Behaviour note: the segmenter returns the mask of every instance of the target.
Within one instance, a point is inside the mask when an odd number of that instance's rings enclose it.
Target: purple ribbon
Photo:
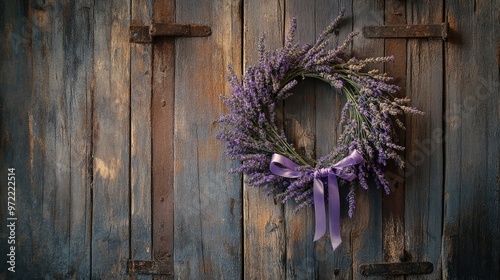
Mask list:
[[[320,178],[327,177],[328,179],[329,223],[330,239],[334,251],[341,243],[340,222],[340,201],[337,177],[341,178],[348,181],[352,181],[356,178],[356,174],[352,172],[342,172],[345,167],[359,164],[364,161],[361,155],[356,149],[347,156],[331,166],[314,171],[313,194],[315,214],[315,231],[314,242],[322,237],[326,232],[326,213],[324,189],[324,185]],[[270,165],[270,171],[276,175],[287,178],[298,178],[304,174],[296,169],[301,166],[284,156],[277,154],[273,154]]]

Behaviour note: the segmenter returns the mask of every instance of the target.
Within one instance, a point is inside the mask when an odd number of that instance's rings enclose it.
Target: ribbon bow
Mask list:
[[[331,166],[314,171],[313,194],[315,214],[315,231],[314,242],[322,237],[326,232],[326,214],[324,185],[320,178],[328,177],[329,224],[330,238],[333,250],[334,250],[341,244],[340,221],[340,200],[337,176],[348,181],[352,181],[356,178],[356,174],[352,172],[340,172],[346,167],[359,164],[364,161],[361,155],[356,149],[347,156]],[[270,171],[276,175],[287,178],[299,178],[304,174],[296,169],[300,166],[288,158],[279,154],[273,154],[270,165]]]

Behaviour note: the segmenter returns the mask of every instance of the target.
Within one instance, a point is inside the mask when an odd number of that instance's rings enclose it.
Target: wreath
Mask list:
[[[389,82],[392,78],[375,70],[364,71],[367,65],[392,61],[393,57],[374,57],[365,59],[349,58],[345,51],[359,32],[351,32],[343,43],[332,49],[327,49],[330,40],[335,33],[344,14],[344,10],[319,36],[313,45],[307,44],[302,45],[293,42],[297,24],[293,18],[283,47],[273,51],[265,51],[264,36],[260,38],[258,46],[259,59],[257,65],[247,67],[240,80],[230,66],[227,78],[232,90],[230,96],[222,98],[230,112],[218,118],[219,128],[216,138],[226,143],[226,153],[231,159],[240,161],[241,165],[231,171],[246,174],[246,185],[263,187],[281,203],[294,199],[297,204],[296,211],[314,204],[316,222],[315,241],[326,233],[326,214],[325,197],[328,198],[328,206],[330,238],[334,249],[340,244],[340,202],[338,184],[351,186],[346,198],[349,204],[348,216],[352,217],[355,209],[355,191],[357,186],[367,190],[370,182],[390,193],[389,183],[383,171],[388,161],[393,160],[400,168],[404,168],[404,160],[397,154],[405,148],[397,143],[396,126],[405,129],[399,117],[405,113],[423,114],[420,110],[408,106],[409,98],[395,98],[391,95],[400,89]],[[340,125],[344,127],[337,141],[337,148],[328,154],[316,160],[299,153],[287,139],[283,128],[277,120],[279,103],[292,95],[291,91],[301,78],[317,79],[328,83],[345,97],[346,101],[341,112]]]

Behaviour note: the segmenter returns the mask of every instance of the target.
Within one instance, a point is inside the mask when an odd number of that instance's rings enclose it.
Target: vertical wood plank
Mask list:
[[[354,279],[360,276],[359,265],[363,263],[376,263],[382,261],[382,228],[381,193],[383,190],[377,189],[372,185],[368,191],[360,190],[356,193],[356,202],[357,208],[352,222],[351,241],[351,249],[353,253],[352,274]],[[354,30],[360,30],[364,26],[383,25],[384,13],[384,1],[380,0],[374,1],[363,1],[353,0],[352,10],[353,18],[353,26]],[[365,57],[384,56],[384,39],[367,39],[360,37],[354,40],[353,47],[353,55],[359,58]],[[375,277],[372,279],[377,279],[380,277]]]
[[[35,213],[27,228],[20,227],[20,231],[26,230],[39,233],[29,237],[30,242],[35,245],[34,255],[44,254],[49,262],[62,263],[69,257],[68,251],[64,244],[69,242],[69,218],[66,212],[70,209],[69,200],[69,193],[65,187],[70,181],[69,162],[68,120],[65,108],[64,87],[64,71],[62,63],[65,55],[63,44],[63,25],[60,17],[63,9],[63,4],[50,1],[31,10],[36,21],[37,27],[33,32],[33,83],[32,94],[37,106],[33,107],[29,120],[33,129],[32,136],[35,142],[33,156],[33,177],[32,186],[37,186],[32,195],[37,201],[37,207],[29,211]],[[33,263],[41,269],[36,273],[41,276],[55,275],[64,276],[64,268],[51,268],[51,265],[44,265],[33,259]],[[56,256],[51,248],[60,248],[63,252]],[[56,207],[56,200],[61,207]]]
[[[285,223],[286,261],[286,279],[315,279],[314,248],[313,238],[314,236],[314,215],[311,208],[306,208],[296,214],[294,210],[297,205],[291,201],[284,205]],[[315,110],[316,94],[314,90],[315,81],[309,80],[300,81],[293,91],[295,94],[284,101],[283,109],[284,117],[284,125],[287,138],[292,143],[299,153],[313,159],[316,157],[315,144],[316,129],[315,128]],[[315,37],[317,32],[314,25],[315,19],[315,6],[308,2],[292,1],[285,1],[285,24],[283,32],[286,34],[290,26],[291,19],[296,18],[298,23],[296,34],[296,41],[306,43],[314,43]]]
[[[390,164],[387,170],[387,174],[398,174],[395,176],[390,176],[391,194],[389,195],[382,194],[382,221],[383,225],[382,230],[383,258],[383,262],[399,262],[404,260],[404,245],[405,238],[404,225],[405,203],[405,182],[402,170],[394,164]],[[401,89],[395,96],[401,98],[405,96],[406,86],[406,70],[407,64],[406,58],[407,54],[405,37],[395,39],[385,39],[384,46],[386,56],[394,56],[395,60],[393,63],[386,63],[384,71],[394,78],[394,84],[398,85]],[[386,0],[384,13],[385,17],[385,25],[402,25],[406,24],[406,3],[398,0]],[[400,143],[404,145],[405,135],[405,131],[399,131],[398,136]],[[404,279],[403,275],[390,278],[393,279]]]
[[[224,144],[215,139],[216,126],[214,122],[219,116],[225,106],[220,98],[220,93],[230,91],[224,80],[227,65],[231,64],[238,70],[241,66],[241,7],[239,1],[221,0],[223,1],[176,1],[176,21],[210,25],[212,32],[211,36],[199,38],[176,38],[175,109],[175,131],[174,135],[175,155],[174,173],[175,209],[174,213],[175,229],[175,277],[182,279],[239,279],[243,277],[241,218],[241,185],[238,177],[227,173],[234,164],[225,157]]]
[[[8,168],[15,168],[16,178],[16,217],[29,214],[32,208],[38,208],[32,201],[39,204],[39,197],[33,198],[31,187],[33,183],[31,162],[33,158],[30,147],[31,136],[28,129],[28,121],[32,106],[32,83],[33,79],[32,64],[32,50],[29,45],[32,38],[30,11],[29,5],[20,1],[1,1],[0,6],[0,33],[5,42],[0,45],[0,131],[1,135],[0,150],[0,175],[3,181],[0,190],[1,221],[0,236],[0,278],[4,279],[17,275],[25,276],[24,272],[16,270],[15,274],[8,271],[7,257],[11,244],[7,243],[10,232],[7,227],[7,199],[8,195],[7,180]],[[22,246],[18,243],[22,240],[30,242],[29,229],[35,228],[28,216],[24,216],[28,219],[23,222],[17,221],[16,267],[29,265],[29,259],[19,259],[20,254],[30,254],[34,251],[30,245]],[[22,191],[28,195],[24,199],[19,195]],[[21,229],[27,230],[23,235]]]
[[[93,39],[93,2],[86,0],[82,1],[71,1],[63,12],[63,25],[65,29],[64,42],[65,53],[64,64],[66,104],[68,116],[70,139],[70,202],[68,206],[70,215],[69,244],[65,245],[69,247],[69,254],[68,259],[69,267],[65,278],[90,277],[91,252],[91,219],[92,199],[90,186],[92,178],[89,168],[92,164],[92,93],[91,89],[92,75],[92,63],[93,53],[92,49]],[[69,188],[64,183],[60,188]]]
[[[443,118],[443,41],[439,39],[409,39],[408,44],[407,94],[412,100],[412,106],[416,106],[425,112],[426,116],[407,116],[406,121],[407,126],[406,143],[405,203],[405,247],[406,253],[403,260],[412,261],[429,261],[434,264],[433,274],[414,276],[408,276],[407,279],[436,279],[441,277],[441,247],[442,221],[443,169],[443,148],[442,144]],[[443,22],[443,1],[425,1],[417,2],[409,1],[407,5],[407,16],[409,24],[430,24]]]
[[[153,259],[168,262],[169,271],[173,272],[174,234],[174,150],[174,97],[175,83],[174,79],[175,71],[174,63],[175,39],[171,38],[162,38],[155,41],[153,45],[153,68],[152,101],[151,107],[152,113],[152,194],[153,211],[152,215],[153,225]],[[162,0],[153,2],[153,21],[160,23],[175,22],[175,0]],[[161,280],[161,277],[154,277]]]
[[[317,158],[333,150],[336,145],[337,129],[331,123],[338,123],[344,99],[327,84],[310,80],[300,82],[294,90],[294,95],[286,100],[284,107],[287,137],[301,153],[311,158]],[[287,278],[294,279],[329,279],[336,276],[346,280],[351,273],[351,257],[349,257],[349,233],[347,225],[343,227],[343,245],[333,253],[327,236],[316,243],[312,242],[314,234],[314,215],[312,207],[294,214],[295,205],[289,202],[285,207],[286,248],[287,260],[286,268]],[[299,1],[287,1],[285,5],[285,33],[288,29],[291,18],[295,17],[298,21],[298,28],[296,34],[296,40],[303,43],[314,43],[318,34],[337,16],[341,8],[352,3],[342,3],[338,4],[327,1],[316,1],[314,5]],[[349,19],[344,19],[340,35],[342,40],[352,29]],[[343,215],[342,224],[349,223],[347,215]],[[339,38],[333,38],[330,47],[334,47]],[[343,214],[347,213],[347,208],[343,207]]]
[[[500,178],[500,148],[498,141],[500,134],[500,91],[499,56],[500,28],[498,18],[500,11],[500,3],[496,1],[446,1],[445,5],[447,21],[450,25],[451,33],[445,47],[445,117],[445,178],[444,201],[444,223],[442,244],[443,278],[470,278],[495,279],[500,277],[500,223],[498,223],[500,215],[500,187],[498,178]]]
[[[152,69],[152,46],[148,44],[130,44],[130,69],[131,81],[130,88],[131,92],[130,103],[131,115],[130,119],[131,123],[130,180],[131,187],[130,242],[130,258],[136,260],[152,260],[152,209],[151,190],[152,184],[151,180],[152,170],[151,115]],[[131,8],[131,25],[149,25],[152,17],[152,0],[133,0]],[[152,276],[138,275],[136,279],[151,279]]]
[[[348,188],[340,188],[341,206],[341,226],[342,244],[332,253],[330,242],[327,237],[315,242],[315,259],[318,279],[352,279],[352,259],[351,240],[352,222],[358,217],[357,214],[351,220],[348,215],[348,204],[344,198],[345,198],[349,190]],[[315,146],[316,150],[316,157],[320,157],[329,153],[337,147],[337,140],[343,128],[338,125],[340,120],[340,113],[342,108],[345,103],[345,99],[341,93],[332,88],[329,84],[321,82],[316,82],[314,89],[316,93],[316,140]],[[342,8],[346,8],[346,15],[339,28],[339,32],[337,38],[332,38],[332,42],[329,47],[332,48],[342,42],[352,30],[353,23],[352,4],[351,0],[344,1],[316,1],[315,6],[315,33],[310,35],[317,36],[333,19],[337,17]],[[315,213],[311,213],[309,219],[313,218]]]
[[[90,267],[90,191],[88,187],[91,180],[87,172],[91,151],[90,127],[91,119],[91,95],[90,91],[92,42],[92,5],[85,0],[65,4],[54,1],[38,2],[15,2],[2,2],[2,31],[10,44],[2,44],[1,96],[2,112],[2,172],[9,167],[16,167],[16,214],[19,219],[16,226],[16,276],[20,279],[38,277],[73,278],[77,276],[89,277]],[[5,272],[3,258],[0,278],[11,278]]]
[[[130,210],[129,205],[130,193],[130,57],[129,35],[130,17],[130,3],[122,1],[95,1],[94,28],[94,82],[93,89],[94,93],[93,106],[93,180],[92,243],[92,278],[120,278],[125,277],[129,250]]]
[[[286,275],[286,253],[284,213],[282,205],[273,205],[272,198],[265,196],[265,190],[261,190],[244,186],[243,194],[244,234],[244,274],[246,279],[284,279]],[[244,13],[243,22],[244,26],[243,41],[243,64],[246,68],[258,62],[258,41],[261,35],[265,34],[266,49],[271,50],[283,46],[284,32],[284,17],[285,1],[244,1]]]

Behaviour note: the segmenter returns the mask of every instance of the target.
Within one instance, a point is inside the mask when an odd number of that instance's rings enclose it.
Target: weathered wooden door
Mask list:
[[[500,275],[500,162],[499,23],[500,3],[496,1],[418,1],[382,0],[310,1],[272,0],[239,1],[223,0],[191,1],[155,0],[101,1],[84,0],[72,1],[0,1],[0,123],[1,130],[0,193],[0,279],[170,279],[376,279],[399,270],[395,279],[497,279]],[[265,33],[268,48],[281,47],[292,16],[298,19],[297,39],[301,42],[311,42],[344,6],[348,12],[338,36],[341,41],[350,31],[368,26],[397,25],[422,25],[450,23],[446,42],[440,38],[365,38],[359,35],[350,50],[357,57],[394,55],[397,62],[379,67],[393,75],[403,91],[426,116],[406,118],[407,130],[399,135],[407,148],[404,155],[408,165],[403,173],[389,166],[393,192],[387,197],[379,190],[359,191],[355,218],[348,219],[346,205],[342,206],[342,245],[333,253],[327,237],[313,244],[313,214],[310,208],[294,214],[294,205],[277,205],[260,190],[244,186],[242,177],[226,172],[237,164],[226,159],[222,144],[215,140],[216,118],[226,110],[219,96],[230,92],[224,79],[227,64],[239,72],[256,62],[258,38]],[[326,84],[304,80],[283,106],[283,119],[289,138],[302,151],[318,157],[335,148],[342,98]],[[130,42],[130,27],[172,22],[208,25],[212,31],[208,37],[156,37],[149,43]],[[415,276],[421,262],[432,263],[432,272]],[[404,268],[387,265],[368,266],[383,263],[406,263]]]

